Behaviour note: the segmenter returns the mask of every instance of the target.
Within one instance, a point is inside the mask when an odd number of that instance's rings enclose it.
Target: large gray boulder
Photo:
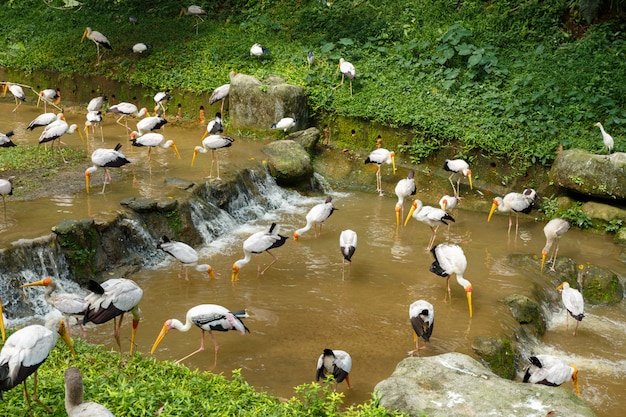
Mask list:
[[[299,130],[308,126],[308,109],[304,89],[299,86],[286,84],[283,79],[276,76],[270,76],[261,81],[254,77],[243,74],[238,74],[231,78],[229,97],[229,111],[230,121],[233,129],[269,130],[273,124],[284,117],[296,117],[296,126],[291,130]]]
[[[267,165],[271,175],[280,186],[294,186],[309,181],[313,173],[313,169],[310,157],[302,145],[293,140],[281,140],[270,143],[260,150],[267,155]]]
[[[560,152],[556,158],[549,173],[550,178],[555,184],[578,193],[590,196],[611,199],[626,199],[626,153],[614,153],[610,155],[596,155],[582,149],[572,149]]]
[[[573,391],[573,383],[566,384],[562,387],[552,387],[515,382],[500,378],[471,357],[458,353],[449,353],[437,356],[420,358],[407,358],[400,362],[391,376],[377,384],[375,389],[380,399],[380,404],[388,410],[399,410],[414,416],[461,417],[461,416],[544,417],[550,410],[558,410],[558,415],[577,417],[596,416],[593,412]]]

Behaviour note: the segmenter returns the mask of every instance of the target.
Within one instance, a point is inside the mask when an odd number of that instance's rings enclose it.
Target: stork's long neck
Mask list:
[[[180,331],[182,332],[186,332],[190,330],[193,325],[193,323],[190,317],[188,316],[187,316],[185,324],[183,325],[179,320],[175,319],[171,319],[171,322],[170,327]]]
[[[50,299],[52,295],[52,294],[57,288],[57,286],[55,282],[53,280],[47,287],[45,292],[44,295],[44,300],[49,303],[50,303]]]
[[[296,230],[296,234],[300,235],[308,231],[312,227],[313,223],[313,221],[309,220],[307,220],[306,226],[300,229]]]
[[[459,284],[464,288],[467,289],[468,286],[471,286],[471,283],[467,280],[464,278],[462,274],[456,274],[456,279]]]
[[[250,262],[252,254],[250,253],[252,252],[245,251],[245,257],[235,262],[235,265],[239,268],[243,267],[244,266]]]

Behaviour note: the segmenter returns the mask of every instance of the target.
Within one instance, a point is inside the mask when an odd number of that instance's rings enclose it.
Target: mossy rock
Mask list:
[[[584,265],[582,276],[583,289],[582,292],[585,302],[594,305],[611,305],[616,304],[622,301],[623,297],[624,288],[617,275],[612,271],[592,265]],[[569,284],[575,287],[574,282]]]
[[[51,229],[57,235],[57,242],[68,263],[69,270],[73,272],[74,278],[78,283],[84,283],[96,274],[96,250],[100,243],[100,238],[93,219],[85,219],[81,220],[64,220]]]
[[[546,321],[541,313],[539,304],[535,301],[525,296],[513,294],[506,297],[502,300],[509,308],[516,321],[521,324],[530,326],[536,334],[540,336],[544,334],[546,330]]]
[[[493,337],[474,337],[472,344],[472,348],[490,370],[500,377],[513,380],[516,374],[515,365],[515,357],[510,340]]]

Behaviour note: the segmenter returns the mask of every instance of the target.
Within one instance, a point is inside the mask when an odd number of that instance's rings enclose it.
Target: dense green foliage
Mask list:
[[[423,1],[353,0],[288,2],[273,0],[254,1],[197,2],[209,12],[196,37],[192,16],[179,16],[179,7],[173,2],[156,0],[148,4],[129,0],[105,1],[89,0],[67,10],[54,9],[36,0],[6,3],[0,10],[0,19],[5,22],[0,29],[0,65],[30,71],[44,69],[85,74],[95,73],[157,89],[176,88],[203,93],[227,82],[231,70],[262,77],[272,72],[306,88],[313,115],[332,114],[366,119],[392,126],[411,127],[415,138],[406,146],[416,161],[453,144],[452,153],[470,158],[480,152],[509,159],[522,173],[531,163],[549,164],[559,144],[566,148],[579,147],[600,151],[603,147],[599,130],[592,125],[600,120],[616,140],[615,151],[626,151],[622,138],[626,136],[626,59],[625,22],[612,12],[613,19],[587,26],[575,1]],[[107,35],[115,50],[105,52],[102,64],[96,67],[94,44],[78,41],[86,25]],[[351,98],[348,88],[331,89],[340,81],[336,68],[340,56],[356,65],[355,95]],[[257,59],[248,55],[249,46],[258,41],[271,50],[269,56]],[[136,41],[154,44],[151,54],[135,56],[128,50]],[[316,60],[310,71],[305,63],[307,50],[314,50]],[[46,2],[58,6],[74,4],[62,0]],[[128,22],[129,15],[138,18],[137,26]],[[603,2],[620,6],[622,2]]]
[[[118,416],[181,416],[359,416],[372,417],[393,415],[380,408],[373,399],[365,404],[340,410],[344,394],[333,392],[331,383],[322,385],[314,383],[297,387],[295,396],[286,401],[258,392],[243,380],[239,370],[234,371],[230,380],[221,375],[190,370],[186,367],[167,362],[157,362],[151,359],[142,359],[140,354],[125,358],[121,364],[119,353],[105,350],[102,346],[92,346],[79,339],[74,339],[77,357],[72,359],[69,349],[60,341],[47,360],[39,369],[38,396],[42,402],[53,409],[51,416],[66,416],[64,402],[64,371],[71,366],[76,366],[82,371],[85,390],[84,401],[93,401],[103,404]],[[4,416],[24,415],[24,399],[21,387],[16,387],[2,395],[4,399],[0,403],[0,414]],[[33,403],[34,415],[44,415],[44,410],[40,405]],[[33,377],[28,377],[27,382],[28,390],[32,391]]]

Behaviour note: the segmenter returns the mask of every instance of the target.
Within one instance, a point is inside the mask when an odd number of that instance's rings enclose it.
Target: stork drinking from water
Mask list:
[[[432,334],[434,323],[434,306],[425,300],[417,300],[410,305],[409,310],[409,316],[414,332],[415,349],[407,352],[407,356],[412,356],[416,351],[419,357],[419,338],[423,338],[424,342],[428,342]]]
[[[550,386],[559,386],[565,382],[572,380],[574,384],[576,395],[580,397],[580,389],[578,381],[578,371],[577,367],[568,365],[563,359],[549,355],[542,354],[529,357],[530,364],[525,369],[525,374],[523,378],[523,383],[529,383],[540,384]]]
[[[245,240],[243,244],[244,258],[236,261],[232,267],[231,281],[237,281],[238,279],[240,268],[249,263],[253,254],[257,255],[266,252],[274,259],[261,271],[261,266],[259,261],[258,264],[257,272],[260,276],[275,263],[279,259],[268,250],[283,246],[287,239],[287,237],[280,235],[276,223],[272,223],[269,230],[257,232],[253,234]]]
[[[345,267],[346,261],[350,267],[351,263],[351,260],[356,250],[357,246],[357,235],[355,231],[348,229],[341,232],[339,242],[342,255],[342,280],[345,276]]]
[[[207,272],[210,278],[215,278],[215,274],[212,267],[207,264],[197,264],[199,257],[197,251],[185,243],[177,241],[171,240],[166,236],[163,236],[157,244],[157,248],[172,256],[180,262],[180,269],[178,275],[179,280],[182,276],[182,270],[185,269],[185,278],[188,282],[188,270],[190,266],[200,272]]]
[[[320,203],[311,208],[305,217],[306,221],[306,225],[302,228],[296,230],[293,235],[294,240],[298,240],[302,234],[308,231],[312,226],[314,229],[315,238],[321,235],[322,223],[330,217],[336,209],[332,203],[332,197],[328,196],[324,203]],[[319,226],[319,234],[317,228],[318,224]]]
[[[430,271],[438,275],[447,279],[447,288],[449,297],[451,300],[450,291],[450,275],[455,273],[457,281],[465,290],[468,303],[470,319],[472,317],[472,283],[463,277],[467,266],[467,260],[461,247],[455,244],[439,244],[431,250],[435,260],[430,267]]]
[[[88,194],[90,190],[90,179],[92,174],[99,168],[104,168],[105,174],[103,188],[101,193],[104,193],[106,185],[112,182],[111,176],[107,168],[118,168],[131,162],[119,151],[122,146],[119,142],[114,149],[97,149],[92,153],[91,158],[93,165],[85,171],[86,189]]]
[[[416,186],[414,178],[414,170],[409,170],[406,178],[399,180],[395,188],[395,193],[398,198],[395,208],[396,218],[396,223],[398,227],[401,223],[401,219],[404,218],[404,199],[408,197],[412,196],[416,194]]]

